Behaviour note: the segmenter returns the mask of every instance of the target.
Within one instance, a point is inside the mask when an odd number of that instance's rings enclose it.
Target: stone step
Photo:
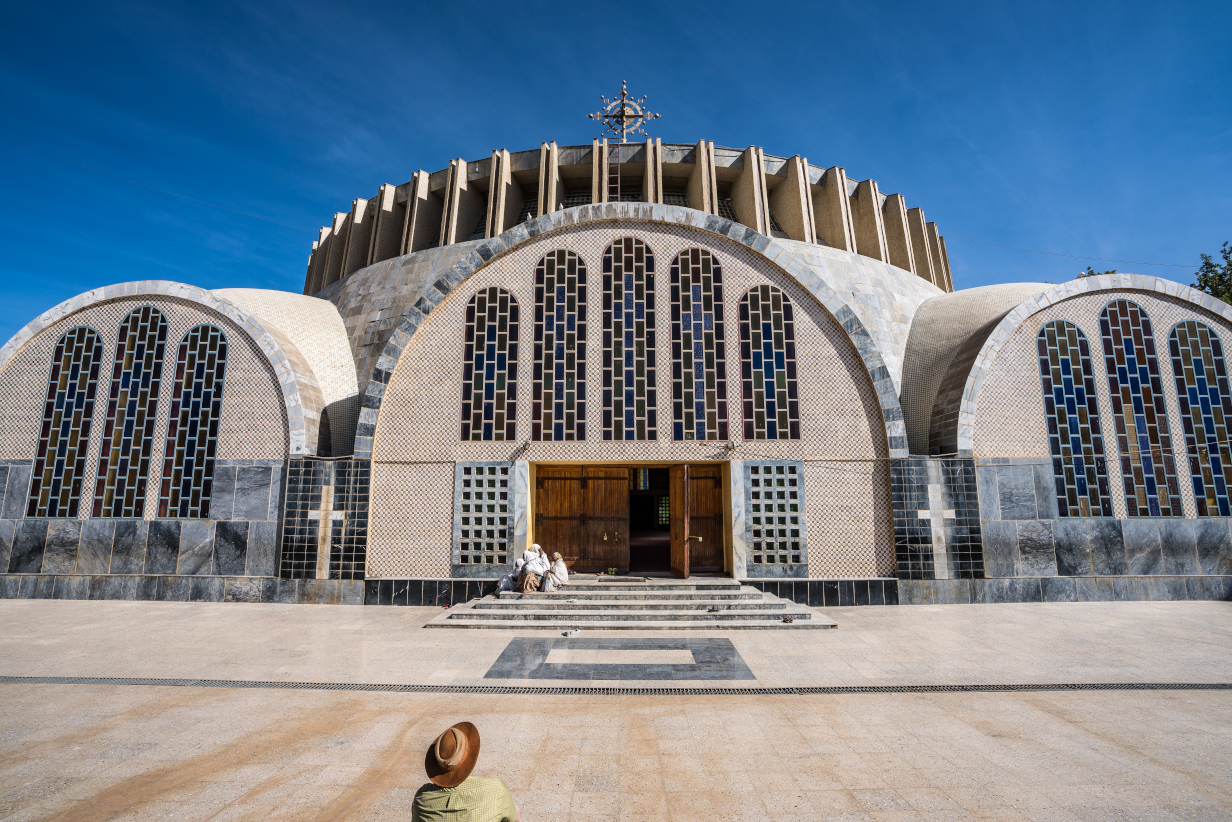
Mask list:
[[[588,611],[512,609],[486,610],[462,606],[451,609],[447,615],[449,620],[561,620],[581,622],[626,621],[708,621],[719,623],[731,620],[781,620],[785,615],[798,619],[810,619],[813,614],[785,609],[749,611],[722,611],[714,613],[702,611],[682,610],[631,612],[622,610],[606,611]]]
[[[583,601],[602,600],[629,601],[629,602],[670,600],[677,601],[702,600],[729,601],[761,600],[764,594],[758,589],[747,587],[734,591],[639,591],[635,592],[613,591],[577,591],[570,586],[564,590],[551,593],[540,593],[521,594],[511,591],[502,591],[497,595],[501,600],[522,601],[551,601],[575,598]]]
[[[597,631],[629,630],[646,631],[694,631],[835,629],[838,623],[828,619],[796,619],[793,623],[765,620],[729,620],[720,624],[710,621],[696,622],[674,621],[632,621],[620,620],[597,623],[581,623],[565,619],[529,621],[504,619],[496,620],[446,620],[443,615],[424,625],[425,628],[518,630],[553,630],[562,632],[576,627],[582,629],[580,636],[590,635]]]
[[[521,599],[485,597],[474,601],[473,609],[500,611],[504,612],[522,610],[565,610],[581,612],[594,611],[626,611],[632,613],[644,611],[693,611],[706,612],[712,607],[722,610],[744,611],[753,610],[780,610],[786,607],[786,601],[771,602],[762,599],[726,600],[705,599],[682,601],[675,598],[658,601],[630,600],[626,599],[584,600],[572,604],[564,600],[526,597]]]
[[[738,581],[706,583],[676,582],[670,583],[657,581],[641,583],[634,582],[630,583],[621,582],[617,583],[579,583],[571,581],[566,589],[577,591],[617,591],[628,592],[670,590],[711,591],[737,591],[744,587]]]

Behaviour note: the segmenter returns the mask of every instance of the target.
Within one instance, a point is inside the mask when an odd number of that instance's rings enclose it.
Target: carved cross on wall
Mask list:
[[[313,520],[318,520],[318,537],[316,579],[328,579],[332,555],[332,537],[334,527],[342,528],[345,521],[345,512],[332,510],[334,489],[332,485],[323,485],[321,492],[321,509],[308,512],[308,519]]]
[[[928,490],[928,509],[920,509],[917,513],[918,519],[930,521],[934,568],[934,579],[950,579],[951,575],[946,536],[946,520],[952,526],[956,516],[955,509],[946,508],[942,484],[933,480],[932,471],[930,471]]]

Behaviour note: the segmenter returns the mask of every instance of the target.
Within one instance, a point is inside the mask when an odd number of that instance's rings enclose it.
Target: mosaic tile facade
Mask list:
[[[603,439],[608,440],[655,440],[658,433],[655,286],[655,262],[653,254],[640,239],[629,237],[619,239],[608,246],[603,255],[603,369]]]
[[[460,463],[455,466],[454,489],[454,531],[452,565],[478,566],[490,576],[499,577],[513,561],[513,516],[511,494],[511,462],[497,463]]]
[[[538,441],[574,441],[586,439],[587,355],[587,322],[588,298],[586,266],[576,252],[560,249],[544,254],[534,269],[535,284],[534,369],[532,380],[532,439]]]
[[[744,462],[746,526],[746,543],[750,565],[776,565],[790,572],[796,568],[804,571],[808,567],[807,535],[804,500],[805,494],[803,462]]]
[[[1197,516],[1232,516],[1228,489],[1232,481],[1232,445],[1229,441],[1228,423],[1232,416],[1232,402],[1221,341],[1208,325],[1191,320],[1174,325],[1168,341],[1186,449],[1186,459],[1190,471]]]
[[[672,324],[673,436],[676,440],[728,440],[727,361],[723,309],[724,300],[722,267],[709,250],[693,247],[677,254],[670,268]]]
[[[476,293],[468,304],[466,314],[466,339],[463,357],[461,435],[462,440],[516,440],[516,408],[520,311],[517,302],[508,291],[494,287]]]
[[[86,467],[99,373],[103,357],[103,345],[98,333],[90,328],[79,326],[64,333],[57,342],[51,361],[45,394],[46,400],[26,512],[27,517],[54,518],[77,518],[83,484],[88,490]]]
[[[1037,336],[1040,372],[1060,517],[1112,516],[1112,509],[1095,382],[1088,340],[1078,326],[1063,320],[1055,320],[1044,325]]]
[[[794,320],[792,302],[776,287],[764,285],[746,292],[740,303],[740,319],[744,436],[745,440],[782,439],[798,439],[800,435]]]
[[[284,512],[284,524],[279,576],[286,579],[324,579],[361,580],[365,578],[366,566],[368,495],[370,484],[370,466],[368,460],[314,458],[306,457],[289,460]],[[328,555],[323,557],[320,550],[327,545]]]
[[[214,325],[200,325],[191,329],[181,342],[177,353],[175,383],[170,405],[158,516],[186,519],[209,519],[214,468],[224,392],[228,349],[226,335]]]
[[[647,223],[624,223],[618,229],[581,226],[558,230],[491,261],[436,305],[407,345],[384,389],[374,437],[371,539],[368,551],[370,576],[440,579],[451,575],[453,462],[597,460],[601,461],[810,460],[805,463],[809,574],[814,577],[866,577],[893,573],[895,558],[887,448],[879,401],[862,361],[842,326],[798,283],[746,248],[689,228]],[[616,239],[631,236],[643,241],[660,262],[703,243],[722,267],[724,312],[738,317],[739,299],[748,289],[768,283],[783,291],[794,304],[797,348],[799,394],[817,399],[800,407],[801,439],[746,442],[678,441],[660,427],[657,441],[591,440],[584,442],[460,442],[454,422],[423,416],[422,408],[447,407],[459,397],[465,305],[477,291],[495,286],[508,289],[523,306],[534,302],[533,270],[541,256],[559,247],[574,250],[587,265],[591,293],[602,293],[602,252]],[[660,315],[661,332],[656,337],[657,362],[671,362],[672,350],[668,318]],[[519,429],[530,431],[530,385],[520,380]],[[656,306],[671,303],[668,277],[655,277]],[[588,348],[602,350],[602,323],[588,324]],[[588,403],[588,426],[602,430],[602,404]],[[673,411],[670,393],[659,391],[658,417],[669,419]],[[740,369],[739,350],[735,345],[725,349],[725,369]],[[522,323],[522,350],[533,345],[532,323]],[[736,433],[743,429],[740,407],[734,407]]]
[[[140,517],[145,509],[147,485],[156,437],[155,426],[168,327],[162,312],[150,305],[132,311],[119,327],[99,456],[92,515],[120,518]]]
[[[1182,516],[1178,485],[1153,331],[1149,317],[1136,303],[1119,299],[1106,306],[1099,316],[1113,418],[1115,425],[1128,516]]]

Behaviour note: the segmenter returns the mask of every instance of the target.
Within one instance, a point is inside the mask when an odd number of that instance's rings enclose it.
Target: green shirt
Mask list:
[[[441,788],[432,783],[424,784],[415,795],[412,808],[412,822],[516,822],[517,810],[510,792],[502,780],[494,778],[480,778],[471,776],[455,788]]]

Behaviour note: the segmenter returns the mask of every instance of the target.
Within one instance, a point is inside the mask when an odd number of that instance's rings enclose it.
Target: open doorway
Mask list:
[[[670,493],[669,468],[648,468],[644,469],[632,469],[633,481],[630,493],[630,572],[667,572],[670,568],[671,533],[670,528]]]

